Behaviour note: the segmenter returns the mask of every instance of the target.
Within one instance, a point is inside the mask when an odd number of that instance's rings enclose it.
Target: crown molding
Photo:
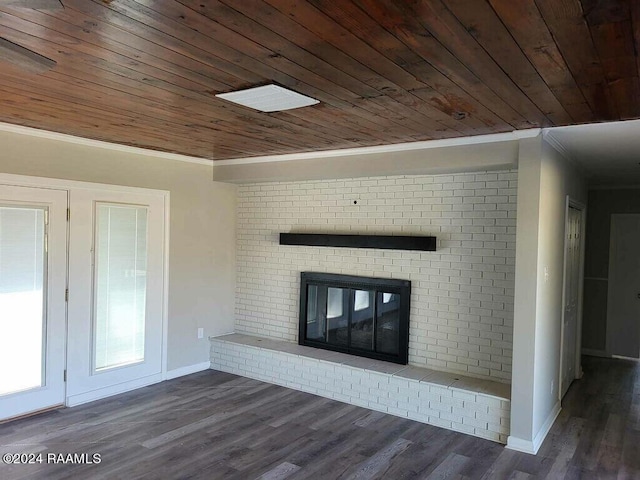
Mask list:
[[[371,154],[392,153],[448,147],[473,145],[511,141],[539,136],[541,129],[528,129],[524,130],[502,133],[492,134],[413,142],[364,147],[287,154],[249,157],[215,161],[214,166],[224,166],[301,160],[330,158]]]
[[[213,161],[207,159],[153,150],[144,148],[118,144],[114,143],[86,138],[18,125],[0,122],[0,132],[5,132],[58,141],[78,145],[86,146],[132,154],[184,162],[211,166]]]
[[[555,150],[559,153],[567,160],[573,163],[575,162],[571,154],[557,138],[553,134],[552,129],[545,129],[543,132],[543,139]]]
[[[540,135],[543,130],[540,128],[533,128],[529,129],[515,130],[509,133],[517,139],[535,138]]]
[[[640,190],[640,184],[626,184],[622,185],[618,184],[598,184],[594,185],[588,186],[588,190],[599,190],[597,191],[606,190]]]
[[[587,180],[593,176],[593,174],[577,161],[570,151],[553,135],[553,128],[547,128],[542,131],[543,140],[557,152]]]
[[[205,165],[224,166],[312,159],[318,159],[360,155],[401,152],[439,148],[505,142],[537,137],[543,131],[538,128],[501,133],[443,139],[353,148],[251,157],[247,157],[216,161],[203,158],[171,153],[119,144],[18,125],[0,122],[0,132],[5,132],[58,141],[73,144],[145,156]]]

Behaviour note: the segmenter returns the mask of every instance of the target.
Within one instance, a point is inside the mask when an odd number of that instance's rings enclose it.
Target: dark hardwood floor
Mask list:
[[[640,479],[640,363],[584,357],[585,378],[574,383],[564,400],[563,410],[537,457],[511,451],[496,443],[256,381],[214,371],[206,371],[78,407],[49,412],[0,425],[0,453],[43,453],[42,464],[20,465],[0,464],[0,479],[207,479],[364,479],[373,478],[396,479],[422,478],[433,479],[589,479],[593,478]],[[74,465],[47,463],[48,454],[100,454],[100,463]]]

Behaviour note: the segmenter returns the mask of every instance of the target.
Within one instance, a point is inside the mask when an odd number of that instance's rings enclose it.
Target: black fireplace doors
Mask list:
[[[406,280],[389,279],[309,272],[301,272],[299,344],[403,364],[407,364],[409,319],[410,282]]]

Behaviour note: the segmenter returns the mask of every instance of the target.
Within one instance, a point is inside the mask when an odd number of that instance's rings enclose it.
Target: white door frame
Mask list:
[[[564,331],[565,309],[567,281],[566,274],[568,237],[567,239],[569,224],[569,209],[574,208],[580,212],[580,240],[579,267],[578,298],[576,329],[576,340],[575,371],[576,379],[581,378],[583,374],[581,363],[582,339],[583,307],[584,272],[585,256],[586,214],[587,208],[585,204],[572,199],[567,194],[565,205],[565,226],[563,248],[563,282],[562,301],[561,324],[560,353],[560,362],[558,386],[558,400],[562,401],[563,383],[562,385],[564,367],[563,363],[564,343]]]
[[[164,243],[163,262],[164,260],[162,295],[163,295],[162,310],[162,368],[160,381],[167,379],[167,346],[168,324],[168,297],[170,234],[170,191],[145,188],[103,184],[70,180],[28,176],[0,173],[0,183],[7,185],[43,188],[48,188],[70,192],[75,189],[93,189],[127,193],[141,193],[162,195],[164,199]],[[65,392],[65,405],[69,405],[69,398]],[[117,391],[104,396],[123,392]],[[67,273],[67,287],[69,283],[68,272]],[[67,252],[68,250],[68,238],[67,240]],[[81,402],[75,402],[75,406]],[[137,388],[145,385],[138,385]],[[94,400],[91,398],[86,401]],[[68,325],[68,318],[66,324]]]

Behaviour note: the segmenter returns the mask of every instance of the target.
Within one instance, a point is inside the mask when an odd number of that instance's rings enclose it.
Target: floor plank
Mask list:
[[[29,465],[0,464],[0,480],[44,479],[51,480],[82,479],[269,479],[465,479],[537,479],[640,478],[640,362],[584,357],[584,379],[574,382],[563,402],[563,409],[537,456],[511,451],[496,443],[250,379],[209,370],[81,406],[57,410],[0,424],[0,453],[42,453],[46,461],[47,454],[100,454],[101,463],[71,465],[45,462]]]

